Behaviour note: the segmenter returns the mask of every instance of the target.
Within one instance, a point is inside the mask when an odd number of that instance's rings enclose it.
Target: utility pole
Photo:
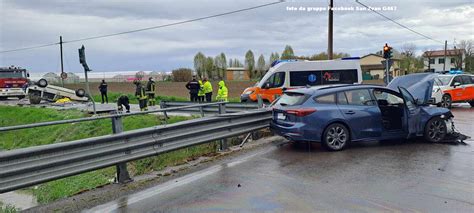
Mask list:
[[[333,9],[333,0],[330,0],[329,9],[328,26],[328,50],[327,48],[328,59],[331,60],[333,59]]]
[[[444,71],[446,71],[446,64],[447,50],[447,40],[445,40],[444,55],[443,72]]]
[[[63,48],[62,43],[63,45],[62,36],[60,36],[60,43],[59,41],[60,47],[60,53],[61,69],[61,76],[60,74],[61,80],[61,84],[63,88],[64,86],[64,77],[63,79],[64,74],[62,73],[64,73],[63,64]]]

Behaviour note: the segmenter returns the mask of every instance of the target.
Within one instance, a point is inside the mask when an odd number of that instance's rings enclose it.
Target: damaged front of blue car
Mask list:
[[[409,137],[423,136],[427,141],[434,142],[439,142],[444,141],[454,135],[459,135],[455,131],[453,120],[453,115],[449,109],[432,106],[431,103],[432,90],[436,74],[430,73],[418,73],[397,77],[386,87],[399,92],[403,96],[407,110],[408,132]]]

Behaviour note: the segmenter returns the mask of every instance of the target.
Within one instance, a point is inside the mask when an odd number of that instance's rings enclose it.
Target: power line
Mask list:
[[[285,2],[284,0],[278,0],[280,1],[269,3],[263,4],[246,8],[231,11],[212,15],[181,21],[168,24],[161,25],[149,27],[133,30],[122,32],[110,34],[95,36],[67,41],[63,41],[63,43],[70,43],[89,40],[97,39],[115,36],[144,31],[173,26],[178,25],[209,19],[228,15],[247,11],[256,9],[273,5]],[[11,52],[27,50],[45,47],[54,45],[58,45],[60,43],[55,43],[51,44],[48,44],[29,47],[0,51],[0,53],[4,53]]]
[[[0,53],[5,53],[10,52],[21,51],[40,48],[51,46],[57,45],[60,43],[58,42],[56,43],[55,43],[40,45],[34,46],[21,48],[8,50],[2,51],[0,51]]]
[[[414,30],[392,19],[379,12],[374,10],[368,6],[360,2],[358,1],[360,0],[355,0],[356,2],[357,3],[363,6],[379,15],[392,22],[400,26],[401,27],[406,29],[427,39],[440,43],[443,43],[444,45],[444,42],[434,39],[428,36]]]

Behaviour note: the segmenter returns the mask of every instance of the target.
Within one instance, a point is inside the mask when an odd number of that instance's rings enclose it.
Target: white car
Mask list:
[[[468,74],[443,74],[438,76],[435,80],[432,93],[432,98],[434,98],[437,105],[443,107],[450,108],[453,103],[457,103],[468,102],[474,108],[474,75]]]
[[[28,96],[31,104],[39,104],[43,100],[53,102],[66,97],[74,101],[79,101],[86,102],[90,99],[86,96],[85,90],[81,89],[73,90],[62,87],[51,85],[50,86],[45,79],[41,79],[35,83],[28,86],[27,91]]]

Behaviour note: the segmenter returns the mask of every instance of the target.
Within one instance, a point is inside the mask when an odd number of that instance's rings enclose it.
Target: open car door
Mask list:
[[[398,87],[398,89],[404,100],[406,109],[406,122],[407,120],[406,131],[407,131],[409,136],[412,135],[416,134],[420,128],[422,128],[420,123],[420,109],[417,105],[416,101],[408,90],[403,87]]]

